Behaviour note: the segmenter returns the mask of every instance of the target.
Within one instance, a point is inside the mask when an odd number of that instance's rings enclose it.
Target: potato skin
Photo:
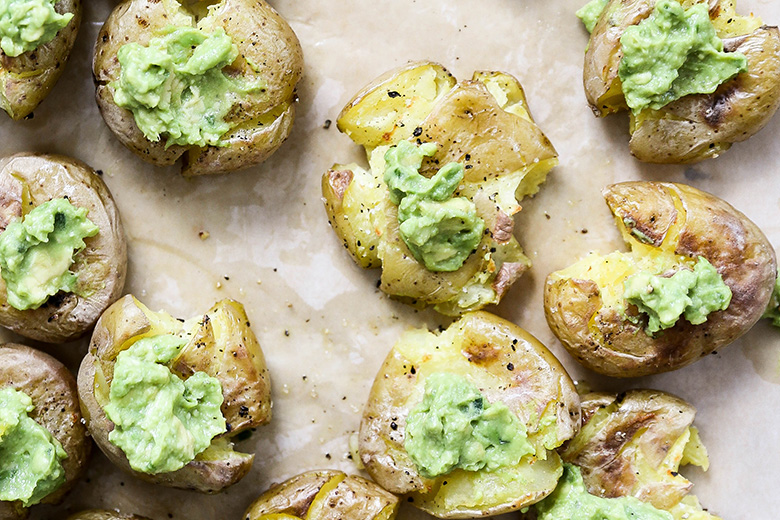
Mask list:
[[[702,325],[692,325],[683,319],[654,338],[645,334],[642,323],[635,324],[623,319],[616,310],[603,310],[599,287],[591,279],[557,278],[550,274],[545,285],[544,304],[548,325],[575,359],[591,370],[614,377],[638,377],[681,368],[730,343],[750,329],[761,316],[771,296],[776,276],[776,260],[774,250],[761,230],[744,215],[721,199],[683,184],[652,182],[627,182],[609,186],[602,191],[619,227],[625,228],[624,220],[634,222],[635,229],[645,235],[655,247],[668,247],[677,254],[692,258],[702,256],[714,266],[732,292],[731,303],[726,310],[712,313]],[[669,236],[673,243],[663,242]]]
[[[17,120],[25,118],[39,105],[52,89],[61,75],[74,45],[82,17],[82,9],[81,0],[59,0],[55,5],[55,11],[60,14],[70,13],[74,15],[68,24],[60,30],[52,40],[33,50],[15,57],[8,56],[0,51],[0,106],[12,119]]]
[[[135,515],[126,515],[114,511],[104,510],[87,510],[69,516],[66,520],[148,520],[147,518]]]
[[[9,222],[34,207],[55,198],[67,196],[74,205],[88,209],[88,218],[100,228],[96,236],[85,239],[86,248],[77,254],[71,270],[78,273],[79,288],[89,294],[83,297],[73,293],[54,295],[38,309],[18,310],[8,304],[5,282],[0,277],[0,325],[29,338],[50,343],[62,343],[80,337],[94,325],[102,312],[120,296],[124,286],[127,264],[126,241],[118,210],[106,185],[93,169],[78,160],[58,155],[19,154],[0,159],[0,231],[4,231]]]
[[[373,483],[358,476],[347,475],[340,471],[328,470],[306,472],[291,478],[282,483],[273,486],[251,504],[243,516],[244,520],[258,520],[265,515],[282,513],[309,520],[336,520],[346,518],[353,520],[392,520],[396,515],[399,505],[399,498]],[[319,495],[322,489],[325,494]]]
[[[50,355],[26,346],[10,343],[0,345],[0,387],[11,387],[27,394],[36,408],[30,413],[30,417],[50,432],[61,444],[67,455],[62,464],[65,474],[65,481],[61,487],[43,499],[41,503],[58,503],[82,475],[86,467],[92,445],[87,436],[87,432],[82,422],[75,379],[65,366]],[[26,517],[27,511],[20,502],[0,502],[0,520],[16,520]]]
[[[178,322],[169,316],[151,312],[131,295],[126,295],[109,308],[98,321],[87,354],[82,362],[78,377],[79,396],[87,428],[98,445],[110,461],[125,471],[143,480],[172,487],[191,489],[206,493],[216,493],[237,482],[250,470],[254,455],[222,450],[219,456],[193,460],[177,471],[157,474],[145,474],[132,469],[123,451],[109,441],[108,436],[115,426],[107,417],[96,395],[98,384],[107,395],[113,375],[113,368],[117,355],[141,337],[176,332]],[[222,387],[224,400],[221,409],[229,429],[222,437],[229,438],[245,430],[267,423],[271,416],[270,381],[264,358],[241,305],[230,299],[218,303],[199,320],[190,348],[186,347],[171,369],[184,379],[196,371],[203,371],[219,380]],[[220,333],[210,324],[215,320],[221,320]]]
[[[164,139],[152,143],[137,127],[131,112],[115,104],[109,83],[120,78],[120,67],[116,54],[121,46],[129,42],[145,45],[162,29],[170,25],[192,25],[191,19],[177,12],[179,4],[152,0],[127,0],[116,7],[99,33],[93,63],[93,73],[97,84],[96,99],[105,122],[123,144],[144,160],[158,166],[174,164],[181,156],[184,160],[182,172],[184,176],[223,173],[260,164],[279,147],[289,134],[294,116],[295,88],[302,74],[303,56],[299,41],[287,22],[263,0],[222,0],[208,17],[206,28],[209,32],[221,26],[239,48],[239,58],[225,70],[229,74],[262,79],[267,83],[263,92],[249,94],[234,106],[226,118],[233,128],[222,137],[228,144],[223,147],[172,146],[166,149]],[[262,70],[256,72],[250,64],[262,64]]]
[[[579,399],[571,379],[555,357],[536,339],[518,326],[482,311],[467,314],[450,327],[456,327],[462,342],[458,356],[469,365],[469,373],[488,374],[501,380],[501,388],[480,388],[490,402],[501,400],[527,425],[529,436],[542,431],[541,417],[546,409],[555,410],[554,433],[559,445],[576,434],[580,422]],[[449,489],[441,486],[441,480],[451,480],[451,475],[429,480],[420,475],[415,464],[403,448],[407,416],[415,405],[410,399],[424,382],[421,366],[401,353],[397,344],[386,358],[374,381],[361,421],[359,443],[361,461],[374,480],[390,492],[413,496],[412,504],[440,518],[471,518],[494,515],[516,510],[540,500],[553,490],[560,474],[553,478],[548,489],[508,498],[505,502],[488,507],[462,506],[447,510],[427,495]],[[549,452],[548,461],[556,458],[554,452]],[[535,465],[544,466],[542,460],[536,460]]]

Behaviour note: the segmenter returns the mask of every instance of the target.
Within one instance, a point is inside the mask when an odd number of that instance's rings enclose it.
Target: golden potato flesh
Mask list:
[[[243,516],[244,520],[337,520],[341,519],[360,520],[390,520],[395,519],[400,502],[396,496],[384,490],[372,482],[359,477],[347,475],[340,471],[320,470],[301,474],[271,488],[253,502]]]
[[[285,20],[263,0],[221,0],[205,10],[200,4],[172,1],[161,2],[154,0],[126,0],[115,8],[99,33],[93,64],[93,72],[97,85],[96,97],[104,120],[122,143],[141,158],[158,166],[173,164],[182,156],[184,161],[182,173],[187,176],[227,172],[259,164],[269,157],[289,135],[294,117],[295,88],[302,74],[303,59],[301,46],[295,34]],[[130,41],[145,45],[170,25],[188,27],[197,27],[210,34],[221,27],[238,48],[239,55],[234,62],[224,69],[230,77],[239,77],[245,82],[264,81],[263,89],[248,93],[235,103],[225,119],[231,129],[221,137],[222,146],[167,146],[164,136],[157,142],[149,140],[137,126],[133,114],[115,103],[111,83],[120,78],[120,64],[116,57],[120,48]]]
[[[126,515],[114,511],[104,510],[87,510],[70,516],[65,520],[149,520],[145,518],[135,515]]]
[[[335,165],[322,177],[322,190],[330,223],[356,262],[364,268],[382,267],[381,290],[411,304],[431,305],[444,314],[457,315],[498,302],[512,284],[531,265],[513,235],[514,223],[512,216],[520,210],[518,199],[535,194],[551,168],[557,164],[557,153],[531,117],[522,88],[515,78],[502,72],[476,72],[471,80],[457,83],[441,65],[422,61],[384,75],[362,90],[340,113],[338,128],[367,150],[369,169],[356,164]],[[399,234],[398,207],[389,200],[389,192],[383,180],[385,151],[402,140],[436,143],[437,152],[423,162],[420,173],[425,176],[432,176],[440,165],[450,162],[464,163],[466,175],[453,196],[466,198],[473,203],[487,231],[461,267],[453,272],[432,272],[414,257]]]
[[[43,100],[53,88],[63,71],[76,39],[82,16],[81,0],[58,0],[54,5],[54,9],[59,14],[73,13],[73,18],[57,34],[52,40],[31,51],[12,57],[0,52],[0,109],[4,110],[13,119],[18,120],[27,117]]]
[[[65,366],[54,358],[42,352],[22,345],[7,343],[0,346],[0,388],[10,387],[29,396],[34,407],[29,417],[49,431],[62,446],[68,456],[61,461],[65,474],[65,480],[62,486],[42,500],[42,503],[56,503],[69,491],[84,472],[92,446],[82,421],[75,378]],[[27,512],[20,502],[0,502],[0,518],[7,520],[17,520],[25,517]]]
[[[392,349],[376,377],[364,411],[359,434],[359,449],[361,461],[374,480],[390,492],[405,495],[413,505],[440,518],[471,518],[514,511],[539,501],[553,490],[562,472],[562,462],[554,450],[577,433],[579,425],[579,400],[571,380],[556,358],[532,336],[515,325],[485,312],[468,313],[440,334],[417,330],[407,332]],[[408,414],[422,401],[426,378],[440,372],[463,376],[476,386],[490,403],[503,402],[523,425],[535,454],[524,456],[516,466],[506,466],[493,470],[468,471],[459,469],[435,478],[425,478],[404,448]]]
[[[609,186],[602,192],[631,252],[616,252],[603,256],[593,253],[565,269],[549,274],[545,285],[544,304],[547,323],[572,356],[585,366],[600,373],[616,377],[635,377],[663,372],[680,368],[730,343],[750,329],[763,313],[771,296],[776,276],[776,255],[764,234],[744,215],[721,199],[682,184],[651,182],[628,182]],[[701,256],[713,265],[733,294],[728,309],[711,313],[703,324],[693,325],[681,317],[674,326],[653,336],[645,333],[645,320],[633,305],[627,305],[623,297],[624,280],[641,270],[656,274],[670,273],[692,265]]]
[[[709,14],[718,36],[723,39],[725,51],[745,54],[749,70],[722,84],[714,93],[686,96],[657,110],[648,108],[631,116],[630,152],[640,161],[656,163],[692,163],[716,156],[729,148],[732,143],[742,141],[755,134],[765,126],[780,105],[780,33],[776,27],[764,26],[758,17],[737,15],[734,0],[709,0]],[[623,56],[620,39],[627,27],[639,24],[652,13],[655,2],[648,0],[611,0],[603,12],[590,37],[584,65],[584,85],[587,98],[595,114],[603,116],[627,108],[617,71]],[[686,8],[706,0],[684,0],[680,3]]]
[[[698,430],[692,425],[696,411],[690,404],[670,394],[653,390],[633,390],[619,395],[596,393],[584,395],[582,401],[582,428],[560,453],[564,461],[579,466],[589,493],[608,498],[633,496],[658,508],[670,512],[676,520],[690,519],[707,520],[718,518],[702,510],[696,497],[689,494],[693,484],[679,473],[680,466],[695,465],[707,470],[708,464],[707,452],[699,439]]]
[[[234,451],[229,438],[243,431],[267,423],[271,416],[270,381],[263,354],[241,304],[232,300],[223,300],[214,305],[205,315],[182,322],[163,312],[154,313],[128,294],[113,305],[102,315],[95,328],[88,352],[81,365],[78,378],[79,392],[87,428],[99,447],[114,464],[140,478],[151,482],[210,493],[217,492],[241,479],[250,469],[254,456]],[[186,379],[196,372],[203,372],[221,382],[223,398],[221,410],[228,428],[225,434],[214,439],[209,447],[181,469],[168,473],[147,474],[131,469],[124,452],[108,440],[108,435],[115,427],[105,414],[104,407],[109,401],[109,392],[117,355],[140,339],[163,334],[185,334],[188,342],[168,368],[180,378]]]
[[[76,293],[57,293],[37,309],[17,310],[8,303],[5,281],[0,278],[0,324],[17,333],[39,341],[59,343],[79,338],[92,327],[106,308],[120,297],[124,286],[127,262],[125,237],[118,210],[107,187],[98,174],[84,163],[64,156],[50,155],[21,154],[0,159],[0,232],[4,231],[11,221],[22,217],[39,205],[56,198],[66,197],[74,206],[88,209],[87,218],[100,228],[98,234],[85,239],[86,248],[76,254],[70,270],[78,276]]]

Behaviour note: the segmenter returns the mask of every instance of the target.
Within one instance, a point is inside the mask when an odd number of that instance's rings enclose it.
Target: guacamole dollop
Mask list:
[[[24,393],[9,387],[0,389],[0,501],[21,501],[26,506],[36,504],[63,484],[65,480],[65,472],[61,463],[67,456],[60,443],[49,432],[27,415],[34,409],[31,398]]]
[[[648,316],[647,334],[651,335],[661,330],[673,327],[681,315],[692,324],[697,325],[705,322],[709,313],[719,310],[725,310],[730,304],[732,293],[715,268],[703,257],[698,257],[697,262],[692,270],[684,268],[679,270],[670,277],[663,277],[644,271],[635,274],[627,278],[624,283],[624,298]]]
[[[727,53],[723,51],[723,42],[717,35],[709,16],[707,3],[698,3],[686,10],[675,0],[659,0],[650,16],[638,24],[627,28],[621,38],[622,58],[619,67],[619,75],[627,104],[635,114],[646,108],[658,109],[686,95],[712,93],[721,84],[738,74],[747,70],[747,58],[739,53]]]
[[[631,496],[615,498],[603,498],[588,493],[579,468],[570,464],[564,464],[564,470],[563,475],[553,493],[534,506],[537,512],[538,520],[673,520],[672,513],[657,509],[651,505]]]
[[[384,180],[390,190],[390,200],[398,206],[399,229],[401,237],[415,258],[431,271],[454,271],[460,268],[480,242],[484,228],[484,222],[478,215],[475,205],[465,197],[452,197],[464,176],[464,165],[454,162],[444,165],[432,178],[427,178],[419,173],[423,158],[433,156],[437,148],[434,143],[425,143],[417,146],[407,141],[401,141],[385,153],[386,166]]]
[[[59,198],[40,204],[21,219],[14,220],[0,235],[0,273],[6,285],[8,303],[17,310],[37,309],[51,296],[61,291],[74,292],[77,286],[77,275],[69,270],[76,254],[86,247],[84,239],[96,235],[100,229],[87,218],[88,209],[74,207],[67,198]]]
[[[525,425],[501,402],[489,403],[476,386],[462,376],[438,371],[426,377],[423,401],[409,413],[407,420],[404,447],[422,475],[428,479],[449,473],[458,468],[469,471],[487,470],[492,471],[502,467],[516,465],[524,456],[534,454],[535,450],[527,439]]]
[[[109,392],[109,402],[104,408],[107,417],[116,425],[108,439],[124,452],[132,468],[138,471],[152,474],[175,471],[191,461],[211,444],[212,438],[226,431],[226,421],[220,410],[223,400],[222,389],[219,381],[203,372],[196,372],[184,381],[164,365],[173,361],[187,342],[184,338],[172,335],[160,335],[141,339],[118,355]]]
[[[116,104],[131,111],[137,125],[147,138],[157,143],[164,136],[167,147],[173,145],[222,146],[221,137],[232,128],[225,119],[239,95],[245,95],[262,87],[258,82],[250,84],[226,76],[222,69],[233,62],[238,55],[237,47],[221,27],[209,35],[194,27],[169,27],[163,35],[151,38],[147,47],[134,42],[122,45],[117,54],[120,65],[120,78],[110,84]]]
[[[585,26],[588,32],[592,32],[601,14],[609,2],[609,0],[591,0],[575,13]]]
[[[54,6],[57,0],[0,0],[0,48],[7,56],[16,57],[22,54],[36,49],[41,45],[53,40],[57,33],[70,22],[73,17],[73,13],[60,14],[56,12]]]
[[[778,272],[778,277],[776,280],[774,290],[766,311],[763,316],[764,318],[768,318],[772,320],[772,324],[777,327],[780,327],[780,272]]]

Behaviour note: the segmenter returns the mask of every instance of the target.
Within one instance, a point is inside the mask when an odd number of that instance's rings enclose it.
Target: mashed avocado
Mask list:
[[[384,180],[390,191],[390,200],[398,206],[399,229],[401,237],[416,259],[422,262],[429,271],[454,271],[460,268],[480,242],[484,228],[484,222],[477,214],[475,205],[466,198],[453,196],[464,176],[464,165],[454,162],[446,164],[430,179],[418,174],[424,157],[432,156],[438,147],[433,143],[427,143],[417,146],[407,141],[402,141],[385,153],[386,166]]]
[[[715,268],[703,257],[699,257],[693,269],[681,269],[670,277],[663,277],[643,271],[628,277],[624,283],[624,297],[626,301],[637,306],[640,312],[648,314],[648,323],[645,331],[650,335],[661,330],[673,327],[681,315],[692,324],[697,325],[705,322],[709,313],[719,310],[725,310],[730,304],[732,293]]]
[[[631,496],[616,498],[604,498],[589,494],[586,489],[579,468],[570,464],[564,464],[564,472],[562,477],[553,493],[535,505],[538,520],[673,520],[673,516],[669,512],[657,509],[651,505]]]
[[[73,17],[73,13],[60,14],[56,12],[54,6],[57,0],[0,0],[0,48],[7,56],[16,57],[52,40],[60,30],[68,24]]]
[[[27,415],[35,408],[29,396],[10,387],[0,388],[0,501],[21,501],[26,506],[36,504],[63,484],[65,480],[65,473],[60,461],[68,457],[60,443],[44,428]]]
[[[622,58],[619,68],[619,75],[627,104],[635,114],[646,108],[658,109],[686,95],[713,93],[718,86],[739,73],[747,70],[747,60],[743,54],[723,52],[723,42],[717,36],[709,16],[707,3],[698,3],[686,10],[675,0],[658,0],[651,16],[636,25],[627,28],[621,38]]]
[[[779,271],[774,290],[766,311],[763,316],[764,318],[768,318],[772,320],[772,324],[777,327],[780,327],[780,273]]]
[[[125,44],[119,49],[120,79],[110,84],[116,104],[131,111],[139,128],[149,140],[156,142],[163,136],[166,140],[166,147],[173,145],[222,146],[221,137],[232,128],[225,120],[237,98],[262,87],[258,82],[249,85],[225,75],[222,69],[236,59],[239,50],[221,27],[209,35],[198,29],[190,27],[169,27],[162,36],[151,38],[147,47],[136,43]]]
[[[185,380],[172,373],[165,364],[174,360],[188,340],[172,335],[161,335],[141,339],[118,355],[109,392],[109,402],[104,409],[107,417],[115,424],[115,428],[109,435],[109,440],[124,451],[132,468],[141,472],[153,474],[174,471],[184,466],[210,445],[213,437],[226,431],[226,422],[220,410],[223,399],[220,381],[202,372],[197,372]]]
[[[74,207],[67,198],[60,198],[46,202],[36,207],[22,219],[12,222],[0,236],[0,274],[6,283],[8,304],[19,310],[39,308],[51,296],[61,291],[73,293],[77,285],[77,275],[69,270],[74,261],[74,255],[86,247],[83,239],[98,234],[99,228],[86,217],[88,209]]]
[[[515,465],[526,455],[534,454],[535,450],[528,441],[524,424],[501,402],[489,403],[476,387],[463,376],[448,373],[436,372],[426,378],[423,401],[411,411],[407,419],[404,448],[417,466],[420,474],[427,478],[434,478],[459,468],[469,471],[487,470],[492,471],[502,467]]]
[[[589,33],[592,32],[601,14],[610,0],[592,0],[576,12],[576,16],[582,21]]]

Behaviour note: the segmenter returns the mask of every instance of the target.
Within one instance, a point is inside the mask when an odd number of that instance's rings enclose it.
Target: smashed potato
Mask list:
[[[64,365],[49,355],[29,347],[8,343],[0,346],[0,389],[11,388],[27,395],[32,402],[33,409],[28,416],[49,432],[59,443],[67,456],[61,460],[64,477],[63,483],[55,490],[42,499],[41,503],[58,503],[72,487],[84,472],[92,446],[82,421],[75,379]],[[27,517],[27,509],[21,501],[6,502],[0,500],[0,518],[7,520],[19,520]]]
[[[532,336],[515,325],[485,312],[468,313],[440,334],[415,329],[406,333],[393,348],[376,377],[363,413],[359,436],[359,450],[361,461],[374,480],[390,492],[403,495],[417,507],[440,518],[469,518],[493,515],[518,510],[540,500],[553,491],[562,472],[562,463],[555,449],[575,435],[579,427],[579,400],[571,380],[556,358]],[[441,374],[474,389],[463,408],[473,409],[486,427],[481,430],[487,437],[500,412],[512,422],[519,423],[516,430],[523,433],[507,437],[508,421],[497,427],[501,431],[500,440],[486,447],[485,452],[497,451],[518,441],[525,446],[518,461],[505,464],[500,460],[491,467],[490,462],[475,470],[461,469],[464,465],[452,465],[450,471],[434,476],[423,476],[429,473],[408,451],[410,416],[418,413],[421,405],[427,400],[426,388],[431,380],[443,378]],[[469,456],[461,451],[461,462]]]
[[[375,484],[360,477],[347,475],[339,471],[323,470],[303,473],[271,488],[252,503],[242,517],[246,520],[271,520],[275,519],[302,520],[335,520],[345,518],[352,520],[393,520],[396,516],[399,505],[398,498]]]
[[[0,106],[13,120],[19,120],[29,116],[51,91],[63,72],[75,42],[82,16],[81,0],[57,0],[53,7],[55,12],[60,15],[72,14],[72,18],[56,34],[52,39],[16,56],[12,56],[0,51]]]
[[[259,164],[269,157],[289,135],[294,117],[296,95],[295,90],[302,73],[303,61],[301,46],[295,34],[285,20],[263,0],[222,0],[206,8],[197,3],[161,2],[150,0],[127,0],[116,7],[101,30],[96,44],[93,71],[97,84],[96,98],[104,120],[121,142],[142,159],[159,166],[174,164],[181,156],[184,161],[182,172],[186,176],[229,172]],[[198,29],[205,35],[226,34],[238,50],[235,58],[221,69],[228,81],[237,86],[240,92],[226,109],[223,118],[207,112],[227,96],[218,95],[206,105],[203,121],[214,124],[216,118],[222,123],[218,139],[210,144],[172,144],[173,136],[164,131],[151,140],[140,128],[132,112],[119,106],[115,97],[117,86],[122,74],[118,53],[128,42],[148,46],[151,40],[169,34],[171,26]],[[198,107],[186,105],[188,92],[197,91],[205,97],[208,85],[194,87],[182,93],[183,114],[190,116]],[[188,63],[194,63],[204,57],[196,52]],[[174,120],[172,125],[185,123]]]
[[[241,304],[232,300],[221,300],[204,315],[181,323],[164,312],[152,312],[129,294],[113,305],[102,315],[95,328],[88,352],[81,365],[78,378],[79,390],[86,426],[100,448],[113,463],[139,478],[155,483],[209,493],[217,492],[241,479],[250,469],[255,455],[235,452],[230,439],[241,432],[267,423],[271,416],[270,381],[263,354]],[[220,409],[225,421],[225,434],[215,436],[208,447],[180,469],[168,472],[148,473],[132,469],[126,453],[109,439],[109,434],[115,430],[115,424],[108,418],[105,407],[110,403],[110,393],[119,355],[145,338],[174,335],[184,340],[179,353],[167,365],[172,374],[185,381],[200,374],[215,378],[221,386],[222,402]]]
[[[387,294],[413,305],[432,305],[443,314],[458,315],[497,302],[530,265],[513,234],[514,224],[512,216],[520,210],[517,200],[535,194],[551,168],[557,164],[557,153],[531,117],[522,87],[514,77],[502,72],[476,72],[471,80],[458,82],[439,64],[418,61],[386,74],[367,86],[344,107],[338,119],[338,128],[367,151],[370,169],[354,164],[336,164],[322,177],[322,190],[330,223],[356,262],[364,268],[382,267],[380,288]],[[384,177],[392,166],[386,160],[403,140],[420,146],[424,157],[405,186],[406,201],[393,198]],[[423,240],[422,249],[435,259],[447,255],[460,243],[461,265],[431,271],[409,240]],[[442,196],[436,183],[446,170],[450,174],[457,169],[460,176],[448,180],[449,191]],[[474,244],[460,239],[473,231],[476,225],[485,230]],[[430,216],[440,210],[448,219],[438,222]],[[478,222],[473,227],[463,227],[466,220]],[[417,204],[403,207],[412,198]]]
[[[631,114],[631,129],[630,151],[638,160],[656,163],[691,163],[718,156],[733,144],[749,138],[765,126],[780,105],[780,33],[777,28],[764,25],[758,17],[736,15],[735,0],[682,0],[683,8],[704,2],[708,5],[711,22],[727,53],[740,53],[747,58],[747,70],[723,83],[711,94],[689,94],[658,109],[646,108]],[[623,54],[621,39],[627,28],[636,26],[651,16],[656,2],[651,0],[611,0],[602,12],[591,34],[584,63],[584,83],[587,100],[596,115],[604,116],[627,108],[619,72]]]
[[[696,411],[690,404],[670,394],[653,390],[633,390],[619,395],[596,393],[584,395],[582,401],[582,429],[561,451],[562,459],[579,467],[589,493],[608,498],[632,496],[649,503],[656,508],[670,512],[676,519],[719,520],[719,518],[703,510],[696,497],[690,494],[693,484],[679,473],[680,466],[694,465],[706,470],[709,464],[706,450],[702,444],[696,427],[692,426]]]
[[[656,182],[627,182],[609,186],[602,192],[624,239],[631,249],[629,253],[617,252],[604,256],[592,254],[565,269],[549,274],[545,285],[544,304],[547,323],[572,356],[592,371],[616,377],[637,377],[677,369],[727,345],[749,330],[765,310],[772,294],[777,273],[775,253],[765,236],[758,227],[740,212],[721,199],[686,185]],[[730,302],[725,309],[712,312],[702,322],[695,324],[681,317],[669,328],[652,333],[648,327],[651,319],[623,297],[630,278],[640,273],[649,273],[661,280],[669,281],[677,272],[694,270],[703,259],[707,261],[730,291]]]
[[[77,208],[85,208],[87,217],[98,229],[96,234],[85,239],[85,248],[74,255],[72,265],[68,268],[77,278],[72,292],[60,291],[52,295],[40,307],[21,310],[13,307],[8,300],[8,289],[4,279],[0,277],[0,325],[32,339],[53,343],[62,343],[80,337],[92,327],[106,308],[120,297],[124,286],[127,263],[125,236],[117,207],[106,185],[97,173],[84,163],[68,157],[53,155],[20,154],[0,159],[0,184],[2,188],[2,201],[0,205],[0,233],[4,232],[10,224],[29,214],[32,210],[50,201],[63,198]]]

